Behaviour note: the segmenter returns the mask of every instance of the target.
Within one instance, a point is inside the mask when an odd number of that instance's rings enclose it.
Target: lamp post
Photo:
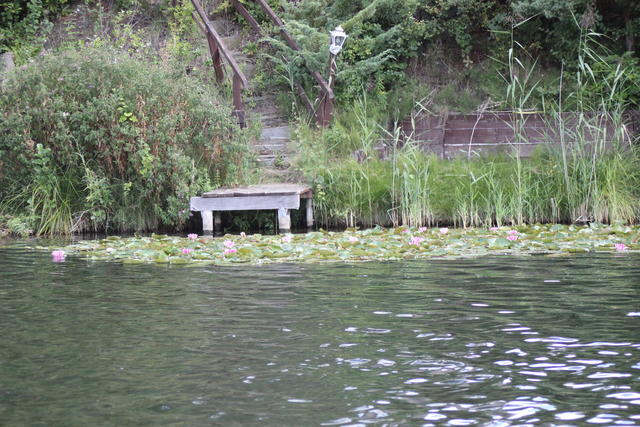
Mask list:
[[[330,89],[332,89],[335,81],[336,69],[336,56],[341,50],[347,37],[347,35],[341,26],[337,26],[333,31],[330,31],[330,45],[329,49],[330,53],[329,64],[329,74],[328,85]],[[324,97],[321,105],[319,121],[322,127],[327,127],[329,124],[333,108],[332,101],[325,92]]]

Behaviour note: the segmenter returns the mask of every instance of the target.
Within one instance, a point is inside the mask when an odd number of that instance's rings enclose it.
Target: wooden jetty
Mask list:
[[[210,234],[221,231],[221,211],[262,210],[277,210],[278,226],[279,232],[287,232],[291,230],[290,209],[300,209],[302,199],[306,199],[306,223],[309,228],[313,226],[313,207],[312,202],[313,192],[309,186],[301,184],[263,184],[250,186],[231,188],[222,188],[209,192],[204,193],[199,197],[191,197],[190,202],[190,210],[200,212],[202,217],[204,234]]]

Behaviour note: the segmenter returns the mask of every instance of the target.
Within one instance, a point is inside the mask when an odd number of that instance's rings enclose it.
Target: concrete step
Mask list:
[[[267,127],[263,128],[261,134],[260,139],[262,140],[267,139],[272,140],[276,139],[281,140],[286,140],[290,139],[291,133],[289,126],[282,126],[278,127]]]
[[[283,152],[285,148],[278,148],[274,149],[268,148],[255,147],[257,152],[258,152],[258,155],[263,156],[273,156],[278,152]]]
[[[262,150],[268,150],[281,152],[287,150],[287,146],[290,141],[289,139],[283,139],[279,140],[275,139],[264,139],[259,141],[253,146],[256,148]]]
[[[267,183],[274,182],[272,183],[295,182],[301,182],[301,178],[295,176],[290,169],[279,169],[266,166],[261,169],[261,183]]]

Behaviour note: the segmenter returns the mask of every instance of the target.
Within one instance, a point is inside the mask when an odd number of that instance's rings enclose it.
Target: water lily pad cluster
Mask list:
[[[99,240],[82,241],[64,248],[65,254],[85,257],[94,260],[108,260],[129,263],[210,264],[225,265],[239,263],[303,262],[393,260],[438,257],[472,257],[501,254],[508,255],[580,253],[589,252],[627,252],[640,251],[640,226],[592,224],[588,226],[544,225],[461,229],[413,227],[375,228],[364,230],[349,229],[344,232],[317,231],[304,234],[292,234],[268,236],[258,234],[250,235],[226,235],[222,237],[203,237],[191,234],[186,237],[159,235],[124,238],[114,236]]]

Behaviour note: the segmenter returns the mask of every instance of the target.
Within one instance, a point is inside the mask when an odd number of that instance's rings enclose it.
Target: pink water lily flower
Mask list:
[[[428,227],[419,227],[418,230],[418,232],[422,233],[426,232],[427,228]]]
[[[489,230],[493,232],[495,232],[499,230],[499,227],[491,227]]]
[[[62,262],[64,261],[66,257],[66,253],[62,250],[55,250],[51,252],[52,260],[54,262]]]
[[[282,242],[286,243],[290,243],[292,239],[292,236],[290,235],[286,235],[282,237]]]
[[[449,231],[449,229],[445,227],[444,228],[440,228],[439,231],[442,234],[447,234]]]
[[[191,254],[189,253],[193,252],[193,249],[189,248],[182,248],[182,253],[186,255]]]
[[[237,249],[233,248],[228,248],[223,251],[224,256],[225,255],[227,255],[238,252],[237,251]]]
[[[511,229],[513,230],[508,230],[507,233],[509,235],[517,235],[520,233],[516,230],[515,230]]]
[[[410,233],[410,231],[407,227],[407,229],[403,229],[402,232],[405,233]]]
[[[424,241],[424,238],[416,236],[415,236],[413,237],[412,237],[409,243],[409,245],[413,245],[418,246]]]
[[[508,240],[510,241],[514,241],[518,239],[518,236],[515,234],[509,234],[507,237]]]
[[[615,246],[616,251],[620,252],[625,251],[627,251],[628,247],[625,244],[621,243],[616,243]]]
[[[233,241],[229,240],[225,240],[223,243],[223,245],[227,248],[232,248],[236,245],[235,244]]]
[[[353,236],[350,236],[348,240],[351,242],[355,242],[354,243],[359,241],[357,237]]]
[[[196,240],[198,237],[198,235],[194,233],[192,233],[187,235],[187,238],[194,240]]]

